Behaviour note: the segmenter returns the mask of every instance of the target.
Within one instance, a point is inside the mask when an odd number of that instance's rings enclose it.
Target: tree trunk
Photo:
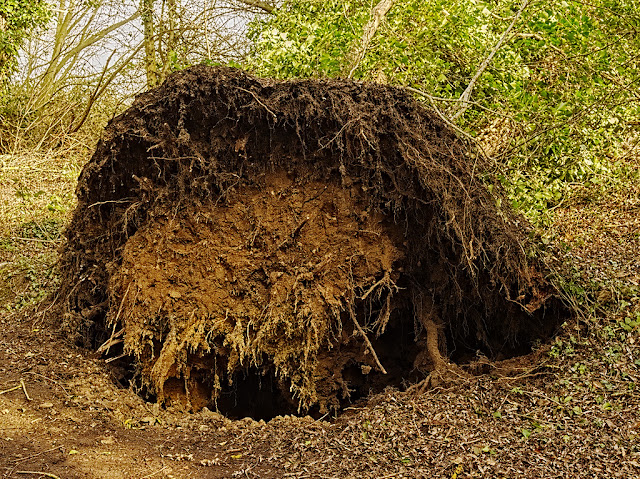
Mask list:
[[[153,88],[159,84],[159,78],[156,61],[156,52],[154,39],[153,4],[153,0],[141,0],[140,8],[141,12],[144,31],[145,63],[145,68],[147,79],[147,84],[148,88]]]
[[[166,40],[163,58],[161,58],[162,70],[162,74],[160,79],[158,80],[163,81],[170,72],[172,65],[177,53],[178,25],[178,16],[176,6],[176,0],[166,0],[168,25],[164,24],[162,25],[163,31],[166,31]],[[163,52],[160,48],[158,52]],[[160,38],[159,42],[163,40]]]

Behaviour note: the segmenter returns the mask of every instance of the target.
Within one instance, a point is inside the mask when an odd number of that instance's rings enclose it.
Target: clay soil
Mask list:
[[[318,403],[319,414],[341,407],[336,398],[348,400],[356,393],[354,381],[343,377],[351,365],[366,369],[371,389],[379,391],[403,378],[397,375],[404,360],[406,369],[417,368],[413,377],[423,379],[427,365],[413,364],[417,348],[396,338],[396,353],[383,349],[386,337],[371,336],[388,371],[381,375],[370,348],[354,338],[358,333],[350,318],[341,319],[355,290],[366,299],[358,302],[370,318],[362,327],[383,331],[390,319],[392,295],[399,291],[394,264],[404,258],[402,231],[379,215],[369,211],[359,188],[344,189],[339,185],[320,181],[296,183],[283,171],[265,175],[258,186],[233,194],[223,208],[214,204],[182,207],[179,211],[159,212],[126,243],[121,267],[110,282],[116,308],[110,314],[124,318],[125,350],[136,351],[149,334],[149,316],[169,318],[161,351],[157,352],[154,343],[139,353],[140,360],[148,369],[141,374],[152,379],[160,403],[169,402],[190,411],[211,405],[232,415],[240,413],[260,418],[297,410],[296,398],[305,405]],[[238,371],[243,363],[254,365],[249,375],[258,376],[258,381],[242,382],[242,375],[229,385],[226,374]],[[323,353],[317,352],[328,336],[340,337],[339,347]],[[292,363],[300,365],[301,372],[290,370]],[[312,369],[314,379],[301,373]],[[272,363],[258,371],[268,357]],[[284,370],[285,378],[277,377],[275,372]],[[305,325],[297,329],[297,321]]]

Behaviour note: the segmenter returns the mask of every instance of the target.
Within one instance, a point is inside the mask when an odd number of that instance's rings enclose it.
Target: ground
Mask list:
[[[337,417],[277,417],[266,423],[248,419],[232,421],[206,409],[193,415],[159,408],[119,385],[109,364],[92,352],[73,345],[34,313],[37,302],[56,287],[54,264],[62,226],[72,205],[77,164],[67,158],[16,155],[0,157],[1,236],[0,241],[0,432],[0,473],[3,477],[116,478],[211,477],[344,478],[625,477],[640,477],[640,282],[638,220],[640,193],[637,186],[613,186],[596,196],[578,194],[555,209],[549,228],[549,261],[563,269],[566,290],[576,292],[569,298],[587,305],[580,316],[566,324],[556,338],[526,356],[492,364],[480,358],[465,368],[471,374],[435,388],[391,389],[349,407]]]

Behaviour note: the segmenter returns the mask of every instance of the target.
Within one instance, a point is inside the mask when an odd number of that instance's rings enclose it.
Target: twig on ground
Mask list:
[[[140,478],[141,479],[146,479],[154,476],[160,473],[166,469],[167,467],[168,466],[163,466],[162,468],[158,470]]]
[[[31,238],[19,237],[11,236],[11,239],[17,241],[28,241],[44,243],[57,243],[61,242],[61,239],[47,239]]]
[[[12,388],[1,391],[0,390],[0,395],[20,389],[23,386],[19,385]]]
[[[31,371],[27,371],[27,374],[31,374],[37,376],[38,376],[53,383],[57,386],[61,388],[67,396],[71,396],[65,388],[56,381],[48,377],[38,373]]]
[[[56,447],[46,450],[36,454],[31,455],[27,457],[14,460],[11,462],[18,463],[23,462],[33,458],[37,457],[46,453],[54,451],[63,448],[63,446],[56,446]]]
[[[31,401],[32,399],[29,395],[26,388],[26,385],[23,379],[21,378],[20,380],[21,386],[23,390],[25,396],[28,401]]]

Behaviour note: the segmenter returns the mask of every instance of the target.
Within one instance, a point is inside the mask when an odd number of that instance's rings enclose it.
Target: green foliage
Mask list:
[[[62,233],[63,221],[57,218],[46,218],[40,221],[29,221],[22,224],[16,229],[16,234],[21,238],[41,240],[46,241],[52,241],[59,240]]]
[[[44,25],[48,19],[50,14],[49,5],[43,0],[0,0],[0,80],[4,80],[15,66],[15,58],[22,43],[32,29],[38,26]]]
[[[516,208],[538,223],[544,222],[546,211],[564,200],[576,184],[599,187],[605,182],[615,181],[624,165],[622,143],[636,132],[640,108],[636,93],[640,75],[638,65],[640,50],[640,13],[635,0],[596,0],[592,2],[562,1],[534,1],[530,3],[490,63],[477,80],[470,100],[474,102],[457,122],[459,127],[476,136],[489,155],[495,158],[501,172],[500,178]],[[356,79],[411,86],[432,95],[444,113],[453,112],[460,96],[508,27],[521,2],[498,0],[399,0],[394,3],[355,73]],[[250,34],[254,44],[249,66],[258,73],[279,78],[340,76],[347,55],[358,43],[370,15],[371,2],[358,0],[333,0],[325,2],[290,0],[270,17],[252,24]]]
[[[367,18],[367,11],[364,2],[333,0],[323,2],[299,0],[287,1],[268,21],[255,23],[251,26],[249,34],[254,43],[251,63],[253,68],[262,74],[278,78],[305,77],[327,77],[339,75],[343,63],[342,61],[351,43],[356,39],[358,32],[353,28],[361,29]]]
[[[567,339],[563,339],[559,337],[555,339],[548,353],[550,357],[557,359],[561,357],[565,359],[569,358],[573,356],[575,352],[575,347],[577,344],[577,339],[572,335]]]
[[[0,265],[0,307],[7,310],[19,310],[26,306],[36,304],[42,300],[59,281],[58,272],[56,266],[56,255],[54,250],[35,257],[24,255],[18,253],[11,263],[4,263]],[[8,248],[1,241],[0,249]]]

